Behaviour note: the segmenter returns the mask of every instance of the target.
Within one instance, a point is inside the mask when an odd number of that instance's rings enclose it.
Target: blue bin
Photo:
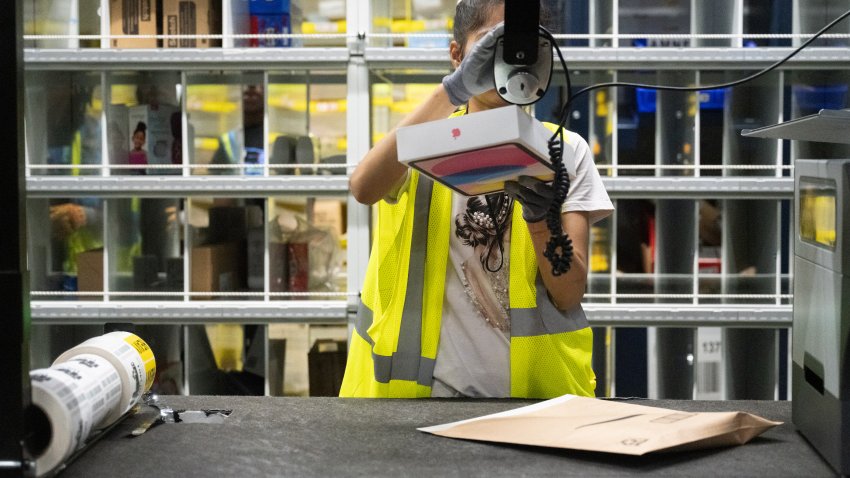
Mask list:
[[[793,93],[799,107],[805,110],[836,109],[843,109],[846,104],[848,89],[848,85],[843,84],[841,85],[794,85],[792,88]]]
[[[722,109],[724,105],[725,89],[715,89],[711,90],[704,90],[699,92],[699,97],[700,109]],[[657,90],[642,88],[636,88],[638,113],[654,113],[656,110]]]
[[[272,15],[289,14],[290,10],[290,0],[251,0],[249,4],[249,13],[252,15]]]
[[[637,104],[639,114],[640,113],[654,113],[656,109],[657,92],[655,90],[644,88],[636,88]]]

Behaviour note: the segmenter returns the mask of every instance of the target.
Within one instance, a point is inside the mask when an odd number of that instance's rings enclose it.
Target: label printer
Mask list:
[[[795,162],[794,229],[794,292],[792,346],[792,419],[795,426],[823,457],[842,475],[850,474],[850,158],[844,159],[800,159]],[[850,144],[850,110],[823,110],[817,114],[754,130],[746,130],[741,134],[748,136]]]

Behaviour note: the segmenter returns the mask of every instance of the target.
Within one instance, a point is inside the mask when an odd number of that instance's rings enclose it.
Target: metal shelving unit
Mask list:
[[[732,70],[753,70],[765,67],[781,59],[791,52],[792,48],[772,48],[768,49],[752,48],[652,48],[562,47],[562,52],[571,70],[692,70],[705,69]],[[392,48],[366,47],[364,55],[365,60],[372,68],[389,68],[401,66],[424,68],[449,68],[450,64],[444,50],[407,48]],[[831,48],[814,48],[804,50],[781,68],[785,69],[826,70],[848,64],[850,54],[847,50]],[[562,69],[555,55],[554,69]]]
[[[95,321],[123,321],[141,324],[200,324],[224,321],[230,323],[345,323],[347,313],[356,313],[342,301],[295,301],[277,302],[215,301],[212,307],[199,307],[197,302],[158,303],[135,301],[105,302],[84,301],[72,303],[52,301],[39,301],[33,304],[31,314],[34,321],[41,324],[89,324]],[[745,327],[749,328],[790,327],[792,320],[791,305],[753,305],[729,306],[666,304],[607,304],[591,303],[584,306],[589,322],[596,327],[631,327],[635,326],[682,327],[710,324],[717,327]]]
[[[31,176],[25,181],[29,197],[65,197],[83,194],[102,197],[156,197],[199,196],[258,197],[282,194],[325,195],[345,195],[348,191],[347,178],[327,176],[267,177],[256,178],[209,176],[181,177],[140,177],[128,176],[94,177]],[[793,195],[793,178],[749,177],[734,177],[721,182],[707,177],[602,177],[603,181],[611,198],[653,198],[661,196],[672,198],[689,198],[716,197],[734,199],[790,199]]]
[[[272,70],[281,69],[337,69],[345,67],[352,56],[361,56],[357,51],[363,47],[362,55],[370,68],[451,68],[445,50],[433,48],[395,48],[365,47],[369,39],[368,34],[363,40],[355,40],[361,45],[348,48],[291,48],[284,51],[253,48],[193,50],[133,50],[87,49],[65,50],[24,49],[24,59],[27,70],[58,71],[125,71],[129,69],[144,71]],[[791,52],[793,48],[647,48],[561,47],[570,69],[583,70],[625,70],[640,69],[663,70],[753,70],[765,67],[781,59]],[[846,65],[850,59],[850,52],[844,49],[814,47],[803,51],[781,68],[787,70],[827,70]],[[561,70],[560,64],[556,61],[553,68]]]
[[[801,53],[759,84],[759,95],[726,94],[721,116],[700,108],[697,96],[660,93],[652,101],[652,113],[628,110],[634,92],[611,89],[576,106],[575,129],[585,133],[610,196],[622,205],[634,200],[656,201],[656,270],[645,273],[647,298],[633,300],[616,298],[633,290],[616,272],[626,258],[618,256],[618,226],[625,219],[617,214],[600,227],[608,237],[604,243],[606,269],[591,273],[589,292],[609,294],[608,298],[586,300],[585,310],[596,327],[658,327],[670,330],[695,327],[761,329],[768,335],[791,326],[791,313],[787,298],[787,252],[789,233],[787,209],[794,192],[789,160],[806,153],[806,146],[789,149],[778,140],[756,158],[737,137],[738,129],[776,122],[801,111],[789,90],[806,79],[829,73],[830,78],[850,78],[850,49],[819,45]],[[24,58],[27,73],[91,75],[83,79],[108,90],[114,76],[134,71],[145,75],[167,75],[184,96],[180,106],[184,132],[189,125],[185,92],[191,85],[248,81],[238,75],[255,75],[266,88],[283,74],[288,80],[347,84],[345,113],[347,172],[367,153],[376,133],[403,114],[392,102],[376,127],[375,86],[383,83],[397,89],[407,84],[436,82],[451,67],[444,47],[377,46],[415,39],[415,35],[384,35],[374,22],[374,12],[393,16],[394,0],[350,0],[346,1],[347,33],[337,38],[347,46],[283,48],[242,48],[225,39],[225,48],[198,49],[112,50],[104,40],[101,48],[25,49]],[[174,176],[124,176],[104,159],[88,176],[50,175],[33,163],[26,180],[28,196],[38,201],[90,195],[108,200],[122,198],[197,198],[346,197],[348,235],[346,292],[337,300],[232,300],[198,301],[185,297],[172,301],[145,302],[114,296],[102,301],[32,300],[33,322],[53,324],[101,323],[108,319],[142,323],[209,323],[222,321],[246,323],[343,323],[352,316],[369,254],[370,210],[349,197],[346,175],[195,176],[187,166]],[[753,30],[747,21],[750,10],[775,7],[771,0],[729,0],[714,10],[696,0],[665,2],[664,11],[685,22],[653,30],[653,11],[632,0],[594,0],[585,8],[588,18],[560,26],[578,35],[564,37],[562,50],[577,84],[617,80],[659,83],[703,84],[734,79],[780,60],[792,47],[743,47],[743,33],[811,33],[820,4],[809,6],[795,0],[793,30]],[[727,207],[721,221],[724,234],[717,261],[728,278],[707,277],[701,271],[699,200],[717,201]],[[756,286],[761,299],[744,301],[733,297],[751,286],[735,267],[735,255],[761,247],[765,255],[758,272],[773,274],[775,280]],[[766,204],[770,217],[758,226],[757,239],[737,240],[731,228],[747,223],[747,207],[757,211]],[[668,272],[691,276],[688,284],[665,285],[661,276]],[[705,302],[696,297],[702,287],[734,298]],[[653,135],[647,158],[635,153],[640,136]],[[238,0],[224,0],[226,19],[240,14]],[[645,22],[649,48],[631,46],[644,33],[640,22]],[[691,348],[701,340],[700,332],[685,330]],[[672,292],[693,294],[693,298],[660,298]],[[728,35],[722,38],[686,37],[690,33]],[[804,9],[809,13],[807,23],[795,21]],[[191,158],[191,147],[184,145],[184,158]],[[656,376],[654,394],[663,396]],[[764,354],[779,355],[778,344]],[[563,77],[554,75],[554,85],[563,85]],[[106,152],[108,139],[103,133],[101,147]],[[684,44],[663,44],[664,37]],[[691,353],[690,361],[708,359]],[[694,375],[690,364],[682,373]],[[722,145],[714,151],[711,140]]]
[[[83,301],[77,302],[42,301],[34,302],[32,308],[32,317],[35,322],[41,324],[89,324],[95,322],[128,322],[142,324],[203,324],[220,322],[253,324],[260,323],[272,324],[283,323],[318,323],[322,324],[335,323],[346,323],[348,311],[344,300],[306,301],[302,300],[266,302],[235,301],[221,300],[202,306],[197,302],[170,302],[119,301],[111,302]]]
[[[163,50],[159,49],[24,49],[25,66],[29,70],[52,71],[125,71],[129,69],[136,71],[176,71],[244,70],[248,69],[256,71],[286,69],[340,69],[347,65],[350,51],[346,48],[289,48],[282,52],[278,49],[246,48],[223,49],[217,48],[184,50],[180,49]]]
[[[268,177],[178,176],[141,177],[135,176],[86,177],[54,176],[31,176],[25,181],[29,197],[62,198],[71,196],[84,195],[103,197],[183,197],[194,196],[267,197],[279,195],[339,196],[348,194],[347,176],[272,176]]]
[[[654,198],[662,197],[676,199],[713,198],[746,199],[789,199],[793,197],[793,178],[749,177],[736,177],[719,181],[715,178],[707,177],[624,177],[602,177],[603,181],[611,199]]]

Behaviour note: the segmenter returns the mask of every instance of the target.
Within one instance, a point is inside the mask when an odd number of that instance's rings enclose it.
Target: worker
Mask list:
[[[570,131],[564,131],[565,156],[575,156],[576,174],[562,209],[562,225],[573,242],[574,254],[570,271],[556,277],[543,253],[550,234],[544,217],[554,195],[552,186],[528,176],[507,184],[504,191],[484,197],[464,197],[397,162],[396,134],[393,130],[367,153],[350,177],[350,191],[359,202],[369,205],[377,203],[371,256],[366,272],[340,395],[348,397],[512,397],[545,398],[569,393],[592,397],[596,381],[591,365],[592,333],[580,303],[586,288],[589,226],[610,214],[613,207],[595,167],[586,141]],[[499,0],[462,0],[457,4],[450,53],[454,71],[398,126],[407,126],[507,106],[494,89],[493,62],[496,40],[503,32],[504,2]]]
[[[242,95],[242,110],[243,124],[241,128],[230,130],[219,137],[219,145],[212,159],[211,164],[235,164],[240,163],[263,164],[264,160],[263,133],[264,99],[263,85],[248,85],[243,88]],[[262,167],[241,169],[221,168],[211,169],[211,174],[239,174],[254,175],[262,175]]]

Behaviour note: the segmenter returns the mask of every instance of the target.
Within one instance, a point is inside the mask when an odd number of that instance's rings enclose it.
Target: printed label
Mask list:
[[[138,352],[142,359],[144,366],[144,371],[145,381],[144,390],[149,390],[153,383],[156,375],[156,365],[154,355],[152,351],[146,342],[137,336],[132,334],[127,337],[124,340]]]
[[[66,362],[56,365],[50,369],[64,374],[74,381],[75,386],[74,393],[79,403],[81,411],[89,416],[90,428],[105,425],[104,421],[113,409],[119,406],[121,400],[115,395],[121,392],[120,378],[116,369],[104,358],[89,354],[84,354],[71,358]]]

